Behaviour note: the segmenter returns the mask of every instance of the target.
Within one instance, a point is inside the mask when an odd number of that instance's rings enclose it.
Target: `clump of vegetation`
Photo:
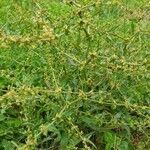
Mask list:
[[[90,150],[98,150],[102,149],[111,150],[148,150],[149,146],[150,126],[150,81],[150,55],[149,51],[150,47],[150,28],[149,3],[145,0],[86,0],[67,0],[63,1],[55,0],[50,1],[46,0],[42,1],[38,0],[19,0],[11,1],[5,0],[0,0],[0,85],[0,150],[32,150],[36,149],[47,150],[73,150],[77,149]]]

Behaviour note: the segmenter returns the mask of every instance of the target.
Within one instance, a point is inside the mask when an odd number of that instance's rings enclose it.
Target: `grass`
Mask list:
[[[150,110],[150,71],[150,29],[149,4],[147,0],[110,0],[94,1],[90,0],[74,1],[43,0],[45,1],[33,0],[0,0],[0,101],[0,150],[33,150],[37,149],[42,150],[73,150],[77,149],[90,150],[98,150],[102,149],[111,150],[149,150],[150,122],[149,116]]]

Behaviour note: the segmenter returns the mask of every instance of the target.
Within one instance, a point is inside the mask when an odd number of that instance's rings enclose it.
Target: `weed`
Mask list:
[[[150,34],[149,17],[147,13],[149,10],[149,5],[148,1],[140,0],[103,0],[99,1],[87,0],[66,0],[62,1],[54,0],[51,1],[47,0],[42,1],[36,0],[32,1],[22,0],[6,1],[0,0],[0,37],[0,149],[9,150],[17,149],[24,150],[40,149],[63,150],[73,150],[77,149],[90,150],[99,149],[113,150],[131,150],[135,149],[142,150],[148,150],[150,133],[149,129],[150,121],[149,117],[150,107],[150,86],[149,45]]]

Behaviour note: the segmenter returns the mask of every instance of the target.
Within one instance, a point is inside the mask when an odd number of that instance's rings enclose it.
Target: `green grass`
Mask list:
[[[91,0],[84,0],[75,2],[71,1],[47,0],[42,1],[38,0],[0,0],[0,104],[0,150],[71,150],[135,150],[149,150],[150,122],[150,57],[150,27],[149,4],[148,0],[103,0],[99,2]]]

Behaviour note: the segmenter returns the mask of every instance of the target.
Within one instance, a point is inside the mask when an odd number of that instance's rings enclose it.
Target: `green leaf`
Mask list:
[[[115,135],[111,132],[105,132],[104,135],[104,140],[109,143],[114,143],[115,137]]]
[[[120,144],[118,149],[121,150],[130,150],[128,142],[124,141],[122,141],[121,144]]]
[[[0,136],[6,135],[6,134],[10,132],[6,125],[7,124],[1,123],[0,126]]]
[[[3,140],[2,142],[2,146],[4,149],[5,150],[14,150],[15,148],[13,144],[12,145],[11,141]]]
[[[105,146],[106,150],[111,150],[111,148],[113,148],[115,141],[115,134],[112,132],[105,132],[104,135],[104,139],[106,143],[106,148]]]
[[[48,126],[48,131],[52,132],[57,135],[58,142],[61,138],[61,135],[59,130],[52,124],[51,124],[49,125]]]
[[[0,114],[0,121],[4,121],[5,120],[5,116],[2,114]]]
[[[105,149],[107,150],[111,150],[112,147],[113,149],[113,144],[112,143],[108,143],[108,145],[107,143]]]
[[[0,88],[2,88],[7,84],[7,80],[3,77],[0,77]]]
[[[64,132],[62,132],[61,137],[60,145],[61,149],[62,149],[66,147],[67,144],[68,146],[69,138],[68,133]]]
[[[18,119],[10,119],[6,121],[6,122],[9,127],[14,127],[12,128],[16,127],[19,127],[22,123],[22,121]]]

